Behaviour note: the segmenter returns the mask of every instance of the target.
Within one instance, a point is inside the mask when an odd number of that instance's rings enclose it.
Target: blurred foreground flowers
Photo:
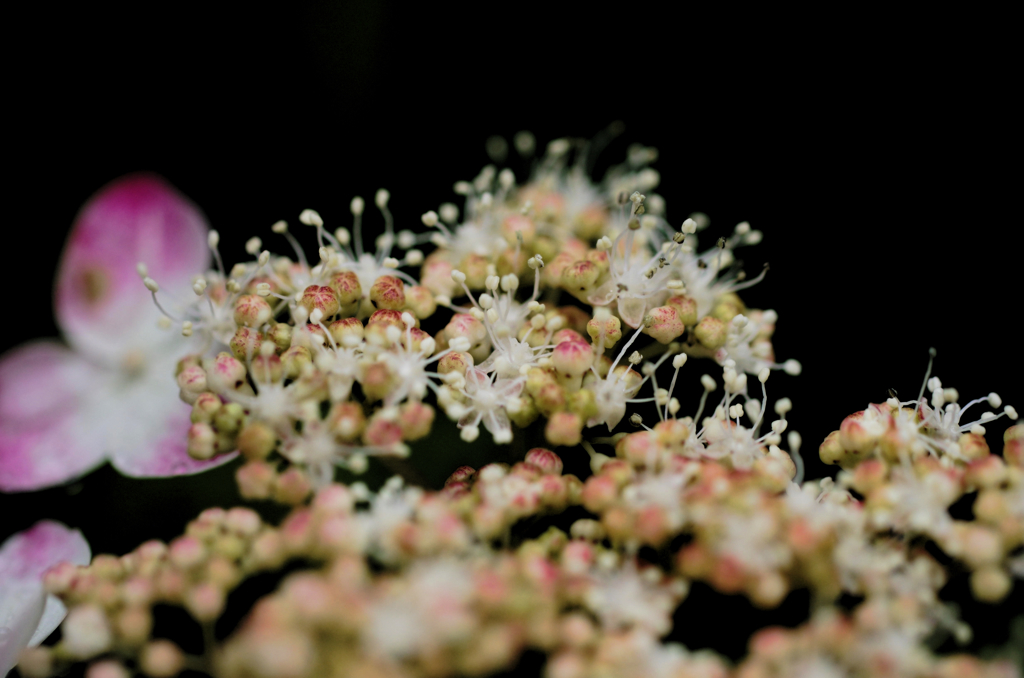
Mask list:
[[[278,525],[248,507],[206,510],[173,542],[148,541],[127,555],[97,555],[87,568],[70,561],[47,571],[41,584],[70,609],[55,645],[24,650],[19,669],[24,676],[50,676],[87,662],[89,677],[172,676],[187,669],[218,676],[482,676],[514,669],[527,650],[544,653],[546,677],[1018,676],[1011,663],[932,653],[929,640],[945,633],[965,644],[973,632],[938,595],[953,568],[967,569],[974,598],[996,605],[1024,572],[1024,425],[1007,428],[1001,456],[989,450],[985,425],[1018,414],[994,392],[960,406],[960,394],[929,373],[917,400],[876,403],[846,417],[818,449],[823,461],[841,466],[836,478],[804,481],[801,436],[788,428],[789,398],[767,398],[773,369],[799,375],[800,363],[774,355],[775,311],[747,308],[737,293],[765,278],[740,269],[733,252],[763,238],[745,222],[707,248],[697,244],[708,218],[696,213],[675,228],[666,220],[651,148],[638,147],[599,184],[584,174],[587,147],[553,141],[525,183],[493,166],[454,186],[465,205],[446,203],[423,214],[418,232],[395,225],[385,189],[373,198],[384,232],[371,243],[363,238],[364,200],[351,200],[352,223],[328,226],[315,210],[301,212],[296,234],[285,221],[270,227],[291,249],[288,256],[270,254],[258,235],[246,243],[247,259],[228,268],[219,253],[219,239],[182,200],[154,179],[128,179],[107,189],[82,213],[58,282],[58,309],[75,351],[20,349],[0,362],[3,489],[31,489],[79,475],[109,455],[120,470],[137,476],[192,472],[242,454],[236,478],[243,497],[292,507]],[[772,610],[794,589],[811,590],[812,616],[801,627],[762,629],[740,663],[663,640],[694,581]],[[379,489],[336,482],[337,467],[360,475],[373,457],[407,457],[413,442],[427,440],[442,416],[458,424],[463,440],[509,445],[521,461],[455,469],[441,491],[429,491],[395,475]],[[81,453],[54,438],[35,443],[32,424],[55,416],[58,395],[72,401],[100,383],[123,384],[142,375],[151,399],[128,436],[98,413],[74,422],[94,444]],[[203,652],[188,655],[177,638],[152,637],[155,608],[182,607],[203,632]],[[281,573],[277,590],[257,601],[237,628],[218,628],[234,590],[264,573]],[[102,211],[140,181],[153,189],[127,210]],[[976,491],[973,521],[953,519],[949,506]],[[680,379],[701,383],[703,397],[691,404],[676,394]],[[590,475],[564,474],[566,456],[589,459]],[[13,396],[51,378],[30,409]],[[109,228],[132,245],[116,252],[99,243]],[[118,387],[110,386],[95,410],[107,412]],[[530,153],[533,139],[521,134],[515,146]],[[316,256],[308,258],[301,242],[316,239]],[[100,367],[75,380],[86,359]]]

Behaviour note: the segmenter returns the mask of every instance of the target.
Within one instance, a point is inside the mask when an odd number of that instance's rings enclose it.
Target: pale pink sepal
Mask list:
[[[103,378],[102,372],[66,347],[51,341],[38,341],[19,347],[0,357],[0,491],[33,490],[62,483],[84,474],[102,463],[106,457],[101,440],[87,434],[91,423],[85,420],[80,403],[90,398],[90,392]]]
[[[219,466],[235,458],[238,452],[220,455],[208,461],[197,461],[187,454],[187,433],[191,425],[190,414],[191,408],[180,400],[176,391],[167,388],[148,396],[153,399],[147,408],[154,413],[145,423],[147,430],[146,439],[140,444],[133,444],[127,436],[116,443],[110,454],[111,462],[118,471],[125,475],[135,477],[161,477],[194,474]]]
[[[55,308],[58,322],[71,344],[93,359],[116,364],[131,345],[134,324],[143,323],[148,328],[153,322],[152,302],[137,273],[137,264],[143,261],[164,292],[191,294],[187,286],[192,276],[208,269],[211,256],[206,241],[208,227],[199,209],[159,176],[137,173],[116,180],[99,191],[82,208],[69,235],[58,271],[55,289]]]
[[[87,565],[92,557],[88,543],[78,530],[72,530],[55,521],[40,521],[31,528],[9,537],[0,548],[0,675],[5,675],[14,666],[21,650],[44,640],[59,624],[66,614],[66,609],[56,597],[46,595],[41,585],[43,574],[51,567],[64,561],[77,565]]]

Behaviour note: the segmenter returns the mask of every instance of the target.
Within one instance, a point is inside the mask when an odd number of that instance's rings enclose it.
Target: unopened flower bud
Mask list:
[[[251,461],[239,467],[236,472],[236,481],[238,485],[240,494],[244,499],[255,500],[266,499],[270,497],[276,480],[276,473],[272,465],[262,461]]]
[[[556,346],[551,357],[556,370],[561,374],[579,378],[590,368],[594,361],[594,351],[590,345],[581,341],[565,341]]]
[[[263,340],[263,336],[261,332],[250,327],[240,326],[232,337],[228,343],[233,355],[240,360],[247,361],[251,360],[255,356],[260,355],[260,351]]]
[[[725,323],[718,319],[710,316],[706,316],[697,324],[694,330],[694,335],[701,344],[710,349],[715,350],[724,346],[727,336],[727,327]]]
[[[234,308],[234,320],[236,324],[253,328],[260,327],[272,318],[272,310],[269,303],[263,297],[256,295],[242,295],[236,300]]]
[[[377,308],[401,311],[405,306],[406,301],[403,280],[393,276],[379,276],[370,289],[369,296],[370,300]]]
[[[671,306],[662,306],[650,310],[643,325],[643,332],[663,344],[667,344],[682,335],[685,330],[685,326],[679,318],[676,309]],[[650,318],[650,323],[645,321]]]
[[[169,640],[159,639],[151,642],[143,649],[139,661],[141,670],[154,678],[171,678],[178,675],[182,671],[185,661],[184,655],[178,646]]]
[[[63,635],[61,645],[68,654],[78,660],[86,660],[107,651],[111,646],[113,638],[107,617],[102,608],[95,604],[88,604],[74,607],[70,610],[61,627]]]
[[[551,445],[572,447],[578,445],[582,439],[583,419],[575,412],[562,411],[553,413],[549,418],[545,431],[545,437]]]
[[[224,393],[235,390],[243,384],[246,376],[246,366],[229,353],[221,352],[207,371],[207,382],[210,389],[216,393]]]
[[[318,285],[309,285],[303,292],[299,304],[311,315],[314,309],[320,310],[323,318],[330,318],[338,313],[340,305],[337,295],[331,287]]]
[[[543,448],[532,448],[526,455],[525,461],[534,465],[546,474],[561,475],[563,467],[563,463],[560,457],[550,450]]]
[[[182,370],[177,377],[178,385],[184,395],[187,394],[191,397],[191,401],[186,400],[186,402],[194,403],[196,398],[203,392],[207,390],[207,375],[205,370],[199,365],[191,365]]]
[[[211,425],[206,423],[194,423],[189,429],[187,439],[187,451],[190,457],[199,460],[207,460],[213,457],[216,453],[217,434]]]
[[[308,477],[297,468],[290,468],[277,478],[273,492],[275,500],[281,503],[295,506],[304,502],[313,489]]]

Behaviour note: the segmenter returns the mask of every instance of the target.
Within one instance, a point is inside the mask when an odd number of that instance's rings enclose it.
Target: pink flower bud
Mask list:
[[[564,411],[552,413],[545,428],[545,438],[551,444],[557,446],[566,446],[570,447],[578,445],[582,439],[583,420],[579,415],[573,412]]]
[[[561,475],[563,468],[563,463],[560,457],[552,451],[544,448],[534,448],[526,453],[525,461],[538,467],[545,474]]]
[[[336,320],[330,323],[328,327],[332,337],[337,345],[342,346],[350,345],[347,342],[357,343],[363,339],[365,331],[363,324],[358,318],[351,317]]]
[[[627,435],[616,444],[616,454],[636,467],[650,467],[654,465],[661,453],[661,449],[657,442],[657,435],[651,431],[640,431]]]
[[[520,236],[524,245],[529,246],[533,241],[536,235],[536,226],[531,218],[525,215],[519,214],[512,214],[505,217],[501,225],[502,234],[510,246],[515,246]]]
[[[237,328],[236,332],[229,341],[229,346],[234,356],[240,360],[247,361],[260,356],[260,349],[263,341],[263,337],[259,330],[243,326]]]
[[[569,328],[564,328],[555,332],[551,339],[550,343],[557,345],[563,343],[572,341],[579,342],[586,344],[587,343],[585,339],[580,333],[573,329]]]
[[[594,546],[588,542],[584,541],[572,541],[566,545],[561,554],[561,567],[567,574],[579,575],[587,572],[596,555]]]
[[[366,443],[373,446],[388,447],[402,442],[402,430],[398,423],[376,416],[371,419],[364,433],[363,438]]]
[[[197,423],[192,425],[189,429],[187,437],[187,451],[190,457],[199,460],[206,460],[211,458],[217,453],[217,433],[210,424],[202,423]]]
[[[466,466],[461,466],[452,473],[448,478],[445,483],[446,486],[453,483],[462,482],[471,482],[477,472],[472,467]]]
[[[443,258],[442,250],[438,250],[427,257],[421,269],[420,278],[422,285],[428,289],[436,295],[452,296],[457,287],[451,277],[453,265]]]
[[[399,311],[405,307],[405,300],[404,284],[402,280],[393,276],[379,276],[370,289],[369,296],[372,303],[379,309],[387,309]]]
[[[178,538],[171,542],[169,550],[169,559],[175,566],[181,569],[190,569],[196,567],[205,561],[207,554],[206,548],[200,540],[193,536],[187,535]]]
[[[131,646],[140,646],[148,640],[152,631],[153,621],[149,606],[152,600],[148,599],[143,603],[131,604],[120,611],[116,616],[115,625],[119,642]],[[150,580],[142,580],[148,584]],[[150,589],[154,588],[150,584]]]
[[[862,411],[847,416],[841,424],[839,434],[839,442],[845,451],[857,454],[869,453],[874,449],[883,433],[887,430],[891,416],[876,408],[872,412]]]
[[[313,285],[306,287],[298,303],[311,314],[315,310],[319,310],[325,320],[337,314],[340,308],[340,304],[338,296],[330,286]]]
[[[466,482],[457,481],[446,483],[441,492],[448,500],[455,501],[470,494],[471,490],[470,484]]]
[[[583,260],[574,262],[562,268],[560,285],[571,294],[580,298],[584,298],[592,293],[594,286],[600,275],[600,271],[597,265],[590,261]]]
[[[238,535],[246,537],[250,537],[256,534],[262,528],[262,521],[257,513],[251,509],[243,507],[235,507],[228,510],[225,519],[224,524],[225,528]]]
[[[595,475],[588,478],[583,487],[582,496],[582,501],[585,508],[594,513],[600,513],[616,500],[618,493],[618,486],[612,477],[604,475]]]
[[[71,589],[73,583],[80,571],[79,567],[68,562],[62,562],[48,569],[43,576],[43,586],[47,593],[60,596],[64,594]]]
[[[222,401],[218,395],[208,392],[204,392],[199,394],[193,403],[193,407],[190,420],[194,423],[212,423],[215,416],[222,406]]]
[[[724,346],[727,336],[728,329],[726,323],[718,319],[711,316],[706,316],[698,322],[694,330],[694,335],[701,345],[712,350],[716,350]]]
[[[184,368],[177,376],[177,381],[178,385],[181,390],[183,399],[190,404],[193,404],[200,394],[207,390],[207,375],[205,370],[199,365],[192,365]]]
[[[447,342],[457,337],[463,337],[469,340],[471,347],[475,347],[487,339],[487,331],[483,323],[472,316],[473,315],[459,313],[453,316],[444,330],[444,334]]]
[[[184,597],[185,607],[196,620],[202,622],[214,621],[223,611],[226,602],[224,593],[217,587],[209,583],[201,582],[187,590]]]
[[[312,364],[312,359],[310,351],[307,347],[297,345],[289,348],[280,356],[283,370],[285,378],[295,379],[300,376],[305,365]]]
[[[430,317],[436,311],[437,305],[432,292],[426,286],[410,286],[405,289],[405,294],[406,308],[411,311],[416,318],[421,320]]]
[[[990,449],[983,435],[969,432],[961,435],[958,440],[958,444],[962,455],[971,460],[980,460],[990,455]]]
[[[697,302],[692,298],[682,295],[677,295],[666,300],[665,305],[671,307],[676,311],[678,319],[686,326],[694,326],[697,322]]]
[[[333,515],[338,514],[347,515],[353,511],[355,504],[355,498],[347,486],[333,483],[317,491],[312,506],[318,511]]]
[[[451,352],[444,355],[438,362],[437,370],[438,374],[446,374],[454,371],[459,373],[465,375],[469,367],[473,367],[473,358],[467,353]]]
[[[569,485],[563,476],[557,475],[542,475],[538,482],[540,490],[540,499],[542,504],[551,508],[560,509],[564,508],[570,499]]]
[[[276,480],[276,472],[271,464],[261,461],[251,461],[239,467],[236,472],[236,478],[241,496],[246,499],[269,499]]]
[[[645,319],[643,332],[662,344],[668,344],[683,334],[685,327],[683,323],[679,318],[675,309],[670,306],[661,306],[650,310]]]
[[[279,475],[276,481],[273,492],[275,500],[283,504],[296,505],[303,503],[312,491],[312,487],[308,477],[297,468],[292,468]]]
[[[387,364],[380,362],[374,362],[364,367],[360,380],[364,395],[368,401],[382,400],[390,393],[397,378],[390,371]]]
[[[237,325],[252,328],[258,328],[268,322],[272,316],[272,308],[266,299],[254,294],[241,295],[236,301],[234,308],[234,320]]]
[[[587,326],[587,331],[596,346],[601,342],[605,348],[610,348],[622,338],[621,322],[616,316],[609,316],[603,320],[599,320],[595,318],[588,321]]]
[[[840,431],[832,431],[824,440],[819,447],[819,456],[822,461],[827,464],[838,464],[840,460],[844,457],[845,451],[840,440]]]
[[[335,293],[341,307],[347,310],[354,305],[357,305],[362,298],[362,289],[357,274],[353,271],[342,271],[332,275],[328,283],[328,285]],[[358,308],[351,308],[353,313]]]
[[[131,678],[131,674],[120,661],[114,660],[105,660],[91,664],[85,674],[85,678]],[[24,668],[21,661],[18,668],[24,673]],[[50,676],[49,672],[42,675]],[[149,674],[154,676],[157,674]]]
[[[62,647],[71,656],[79,660],[86,660],[107,651],[111,646],[113,639],[107,616],[100,606],[94,604],[75,606],[70,610],[61,627],[63,632]]]
[[[414,441],[426,437],[430,432],[435,416],[434,408],[421,402],[409,401],[402,406],[399,413],[398,423],[401,429],[402,439],[408,441]]]
[[[881,459],[873,458],[862,461],[856,468],[853,473],[852,486],[859,493],[866,496],[872,491],[883,484],[887,480],[888,474],[888,465]]]
[[[246,371],[245,365],[229,353],[223,352],[217,356],[207,374],[207,382],[211,390],[217,393],[224,393],[235,390],[245,383]]]
[[[590,368],[594,361],[594,352],[592,347],[587,343],[576,341],[568,341],[557,345],[552,354],[552,360],[557,371],[562,374],[580,378]]]
[[[671,527],[663,507],[656,505],[643,507],[637,514],[633,531],[636,537],[642,543],[658,548],[671,536]]]
[[[1003,457],[1006,463],[1017,468],[1024,468],[1024,438],[1011,438],[1004,443],[1003,453]],[[1019,425],[1011,428],[1017,428],[1021,425]]]
[[[967,485],[979,488],[998,487],[1009,478],[1009,473],[1003,458],[992,454],[976,459],[968,464],[964,478]],[[961,441],[961,453],[965,449]]]
[[[140,657],[140,667],[146,674],[155,678],[171,678],[179,674],[184,666],[185,659],[181,650],[172,641],[161,639],[147,644]]]

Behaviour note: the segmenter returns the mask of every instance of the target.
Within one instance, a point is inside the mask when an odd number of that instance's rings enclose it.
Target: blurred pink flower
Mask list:
[[[67,562],[76,565],[89,565],[91,555],[89,544],[78,530],[72,530],[60,523],[52,521],[40,521],[31,528],[11,536],[0,547],[0,676],[4,676],[14,666],[22,649],[39,644],[57,627],[66,615],[66,608],[57,597],[45,593],[42,582],[44,573],[58,563]]]
[[[177,330],[157,327],[161,316],[136,271],[137,262],[146,262],[150,275],[160,281],[162,300],[189,299],[191,277],[206,270],[210,260],[206,222],[197,208],[159,176],[140,174],[119,178],[94,195],[80,211],[65,246],[55,284],[55,316],[71,348],[53,340],[32,341],[0,357],[0,491],[27,491],[60,484],[86,473],[108,460],[123,474],[140,477],[191,474],[221,464],[234,456],[228,454],[206,462],[194,461],[186,452],[190,407],[178,399],[174,370],[177,358],[187,353],[186,341]]]

